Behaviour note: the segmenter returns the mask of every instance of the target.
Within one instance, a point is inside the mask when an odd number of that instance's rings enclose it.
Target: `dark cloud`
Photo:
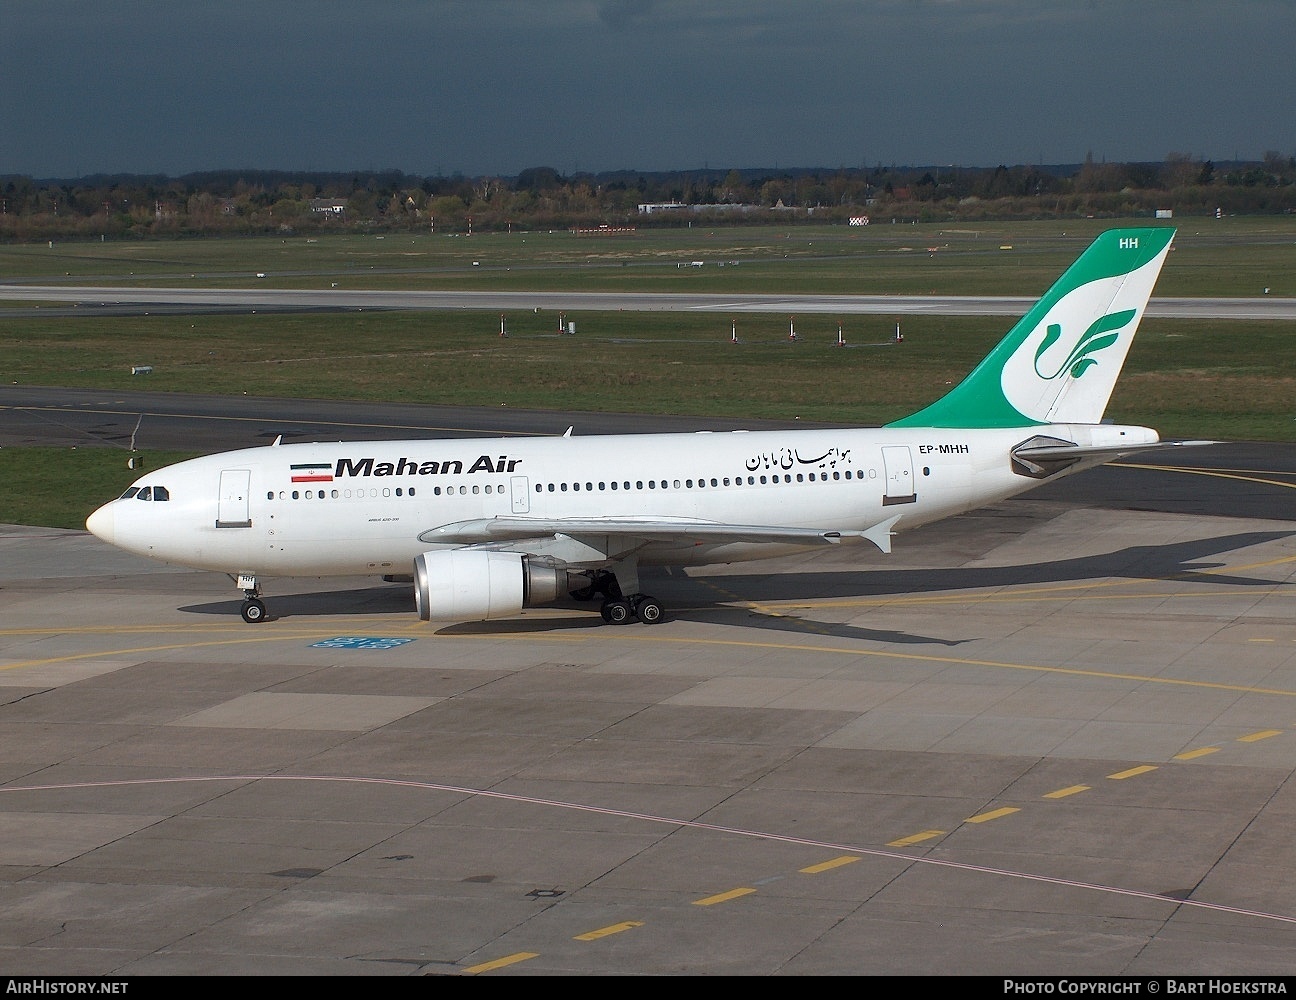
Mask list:
[[[654,7],[654,0],[608,0],[599,6],[598,17],[605,23],[611,27],[619,29],[625,27],[632,21],[648,13]]]
[[[971,165],[1078,162],[1088,154],[1111,160],[1159,160],[1174,151],[1205,159],[1258,158],[1267,150],[1296,153],[1290,42],[1296,35],[1296,5],[1284,0],[1086,0],[531,0],[208,0],[200,5],[163,0],[9,0],[0,42],[0,172],[60,176],[119,171],[176,173],[238,167],[512,175],[533,165],[575,170],[961,163]]]

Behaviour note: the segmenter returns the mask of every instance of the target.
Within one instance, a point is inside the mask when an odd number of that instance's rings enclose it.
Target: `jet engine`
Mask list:
[[[565,567],[516,552],[455,549],[421,553],[414,559],[414,589],[418,615],[423,621],[438,620],[477,621],[515,615],[524,608],[552,602],[568,589],[568,575]]]

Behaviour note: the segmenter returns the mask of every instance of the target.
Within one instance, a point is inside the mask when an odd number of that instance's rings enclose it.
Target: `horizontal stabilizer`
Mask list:
[[[1012,449],[1011,456],[1014,471],[1021,476],[1042,480],[1066,471],[1088,468],[1130,455],[1151,451],[1215,444],[1220,442],[1204,440],[1161,441],[1152,429],[1103,425],[1094,427],[1069,428],[1079,441],[1047,435],[1038,435],[1022,442]]]
[[[1024,445],[1014,449],[1012,454],[1015,458],[1041,463],[1048,462],[1069,461],[1077,459],[1102,459],[1107,460],[1148,451],[1219,444],[1222,442],[1210,440],[1182,440],[1178,441],[1162,441],[1139,444],[1115,442],[1101,445],[1083,445],[1067,442],[1044,445]]]

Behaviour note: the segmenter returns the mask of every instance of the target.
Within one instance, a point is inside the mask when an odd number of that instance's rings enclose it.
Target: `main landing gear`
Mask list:
[[[571,591],[571,596],[578,601],[588,601],[599,595],[603,596],[600,612],[603,622],[611,624],[624,624],[635,618],[646,624],[656,624],[662,620],[663,608],[660,602],[649,595],[641,594],[623,595],[615,574],[606,570],[599,570],[594,573],[588,586]]]

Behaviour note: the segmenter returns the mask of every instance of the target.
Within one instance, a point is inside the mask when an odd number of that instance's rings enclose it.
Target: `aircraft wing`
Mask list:
[[[549,519],[506,516],[451,523],[424,531],[417,537],[427,543],[475,544],[566,536],[611,536],[648,542],[673,542],[681,544],[772,543],[803,545],[827,545],[870,540],[884,552],[890,552],[891,529],[900,517],[896,516],[864,530],[842,530],[796,527],[728,524],[685,519],[568,518]]]

